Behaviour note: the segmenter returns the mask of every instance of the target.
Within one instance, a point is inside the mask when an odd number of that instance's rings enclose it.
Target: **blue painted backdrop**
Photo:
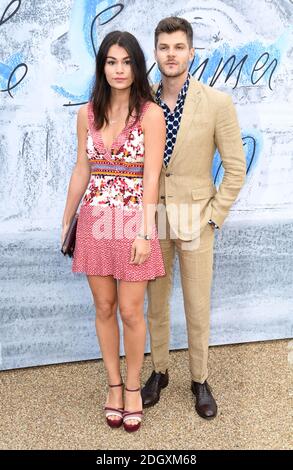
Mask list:
[[[202,82],[230,93],[237,107],[247,163],[247,180],[223,229],[217,234],[212,302],[211,344],[219,344],[292,337],[293,219],[292,66],[292,2],[288,0],[265,1],[207,0],[201,2],[190,0],[182,4],[177,0],[152,1],[44,0],[0,0],[0,281],[0,369],[94,358],[100,355],[95,336],[93,303],[85,277],[71,274],[71,262],[59,254],[60,227],[68,183],[76,155],[75,116],[80,105],[88,100],[94,72],[95,54],[104,35],[113,29],[126,29],[136,35],[143,47],[151,80],[159,81],[159,73],[153,58],[153,32],[158,20],[167,15],[183,16],[191,22],[194,30],[196,54],[190,69],[191,74]],[[172,348],[186,347],[185,323],[177,262],[176,264],[172,304]],[[218,187],[223,177],[220,155],[216,152],[213,167],[214,182]]]

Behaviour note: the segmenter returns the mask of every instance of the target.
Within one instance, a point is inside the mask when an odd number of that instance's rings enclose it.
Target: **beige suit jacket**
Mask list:
[[[182,240],[192,240],[198,236],[211,218],[220,227],[221,227],[245,180],[246,164],[242,141],[235,108],[230,96],[203,84],[196,80],[191,78],[185,102],[179,130],[171,158],[167,168],[163,166],[160,177],[159,202],[163,204],[166,210],[169,223],[175,235]],[[213,158],[217,147],[220,153],[224,170],[224,177],[217,192],[212,179],[212,168]],[[197,208],[194,213],[199,212],[199,223],[194,223],[192,212],[193,205]]]

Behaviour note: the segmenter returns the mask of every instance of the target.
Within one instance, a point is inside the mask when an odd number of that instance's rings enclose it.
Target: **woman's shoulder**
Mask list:
[[[148,101],[144,103],[143,108],[143,117],[147,119],[155,119],[153,118],[164,116],[163,110],[162,109],[159,105],[152,101]]]
[[[90,102],[80,106],[80,107],[78,111],[78,120],[82,125],[83,127],[88,128],[88,107]]]
[[[88,111],[90,104],[90,102],[87,103],[82,105],[81,105],[79,109],[78,114],[82,117],[87,116]]]

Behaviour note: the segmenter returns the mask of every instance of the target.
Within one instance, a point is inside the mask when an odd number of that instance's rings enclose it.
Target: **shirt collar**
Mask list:
[[[188,89],[190,81],[190,73],[188,73],[186,80],[183,85],[178,95],[177,103],[178,103],[185,99]],[[159,86],[156,93],[156,100],[158,104],[162,104],[165,103],[161,100],[162,88],[163,86],[162,81],[160,81]]]

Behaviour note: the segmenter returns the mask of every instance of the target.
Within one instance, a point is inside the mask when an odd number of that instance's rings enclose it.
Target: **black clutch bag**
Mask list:
[[[61,252],[65,255],[68,255],[69,257],[73,257],[76,239],[76,234],[78,219],[78,214],[77,212],[73,218],[68,230],[61,248]]]

